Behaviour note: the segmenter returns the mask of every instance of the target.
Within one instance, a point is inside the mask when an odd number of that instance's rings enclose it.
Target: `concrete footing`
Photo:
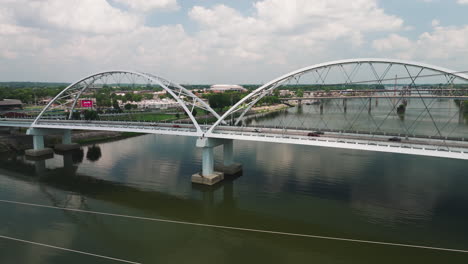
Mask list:
[[[54,147],[55,150],[60,151],[66,151],[75,150],[80,148],[80,145],[76,143],[73,143],[69,144],[56,144]]]
[[[204,176],[200,173],[193,174],[191,179],[193,183],[201,184],[206,185],[213,185],[223,180],[224,178],[224,173],[215,171],[213,174],[205,176]]]
[[[53,150],[50,148],[44,148],[40,149],[36,149],[38,150],[33,149],[29,149],[25,151],[26,156],[37,157],[45,156],[53,154]]]
[[[241,163],[234,163],[230,165],[218,165],[214,167],[216,171],[219,171],[224,173],[224,175],[230,175],[228,176],[236,175],[242,172],[243,168]]]

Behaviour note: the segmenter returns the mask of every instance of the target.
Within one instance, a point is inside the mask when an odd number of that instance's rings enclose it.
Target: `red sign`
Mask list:
[[[89,108],[93,107],[93,101],[91,100],[81,100],[81,107],[85,108]]]

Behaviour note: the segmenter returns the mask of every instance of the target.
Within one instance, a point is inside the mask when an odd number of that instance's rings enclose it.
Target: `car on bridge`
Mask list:
[[[320,134],[316,132],[310,132],[306,135],[308,136],[315,137],[320,137]]]
[[[395,142],[401,142],[401,138],[397,137],[391,137],[393,138],[389,138],[388,141]]]

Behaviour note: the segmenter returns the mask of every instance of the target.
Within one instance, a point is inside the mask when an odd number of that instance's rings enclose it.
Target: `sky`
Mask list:
[[[369,57],[403,59],[427,63],[459,71],[468,71],[468,0],[262,0],[256,1],[236,0],[11,0],[0,0],[0,81],[72,82],[95,72],[110,70],[131,70],[148,72],[184,84],[239,83],[264,83],[291,71],[310,65],[341,59]]]

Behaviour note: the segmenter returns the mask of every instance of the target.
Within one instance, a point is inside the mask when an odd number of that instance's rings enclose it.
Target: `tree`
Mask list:
[[[128,103],[124,105],[125,110],[131,110],[132,108],[132,104]]]
[[[96,104],[100,107],[110,107],[112,104],[110,96],[104,93],[99,93],[95,95],[96,99]]]
[[[83,112],[85,120],[94,120],[98,119],[98,113],[96,111],[92,110],[86,110]]]
[[[219,93],[217,94],[212,94],[208,96],[208,100],[211,107],[217,109],[221,109],[231,104],[231,99],[228,94],[224,93]]]
[[[80,112],[74,111],[72,114],[71,119],[74,120],[80,120],[81,118],[81,114]]]
[[[126,101],[132,101],[133,97],[133,94],[131,93],[126,93],[124,97]]]
[[[304,95],[304,91],[301,89],[299,89],[296,94],[298,98],[299,97],[303,97]]]
[[[112,107],[113,105],[114,110],[120,111],[121,109],[117,100],[115,98],[113,101]]]

